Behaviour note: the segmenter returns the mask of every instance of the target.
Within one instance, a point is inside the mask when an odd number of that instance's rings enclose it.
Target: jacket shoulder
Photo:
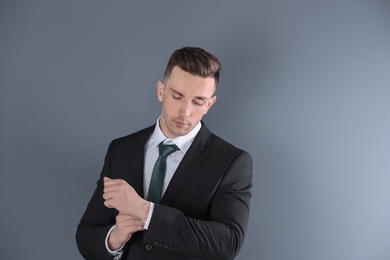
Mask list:
[[[120,143],[124,143],[141,138],[148,138],[152,133],[154,128],[154,124],[153,126],[148,127],[133,133],[120,137],[117,138],[111,141],[113,142],[110,142],[116,144]]]
[[[247,153],[247,152],[240,148],[236,147],[236,146],[220,137],[219,136],[212,133],[211,136],[211,144],[209,147],[210,150],[219,149],[217,150],[222,151],[226,153],[232,153],[236,154]]]

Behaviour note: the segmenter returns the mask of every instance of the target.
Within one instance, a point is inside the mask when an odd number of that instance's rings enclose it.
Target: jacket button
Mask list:
[[[152,250],[153,247],[149,244],[147,244],[146,246],[145,244],[145,249],[149,251]]]

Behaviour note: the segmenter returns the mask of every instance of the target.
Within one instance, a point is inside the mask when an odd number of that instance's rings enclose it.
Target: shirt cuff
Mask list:
[[[147,218],[144,224],[143,228],[146,230],[148,229],[150,223],[154,208],[154,203],[152,202],[150,202],[150,206]]]
[[[108,232],[105,240],[105,244],[106,248],[110,255],[114,257],[114,260],[117,260],[121,258],[123,251],[124,250],[122,250],[125,244],[124,244],[119,248],[116,250],[112,251],[108,246],[108,238],[112,231],[115,226],[115,224]]]

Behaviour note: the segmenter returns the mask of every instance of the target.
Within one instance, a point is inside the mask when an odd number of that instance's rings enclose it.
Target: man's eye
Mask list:
[[[178,95],[173,95],[173,98],[176,99],[180,99],[182,97]]]
[[[201,106],[205,104],[205,102],[201,102],[194,100],[193,99],[193,104],[197,106]]]

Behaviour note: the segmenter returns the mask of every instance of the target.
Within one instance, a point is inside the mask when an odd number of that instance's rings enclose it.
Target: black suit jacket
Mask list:
[[[210,132],[202,122],[202,127],[177,169],[162,198],[160,204],[155,204],[154,210],[148,230],[135,233],[125,246],[122,259],[136,260],[145,259],[173,260],[178,259],[210,259],[214,260],[233,259],[237,254],[243,243],[249,215],[252,181],[252,159],[248,153],[233,146]],[[109,146],[101,176],[97,183],[97,187],[79,224],[76,235],[76,239],[79,250],[84,258],[96,260],[111,259],[105,247],[105,239],[108,231],[115,223],[115,218],[118,213],[115,209],[106,208],[103,203],[103,177],[118,178],[126,180],[137,192],[140,196],[144,197],[143,186],[144,152],[145,143],[154,130],[153,126],[130,135],[114,140]]]

